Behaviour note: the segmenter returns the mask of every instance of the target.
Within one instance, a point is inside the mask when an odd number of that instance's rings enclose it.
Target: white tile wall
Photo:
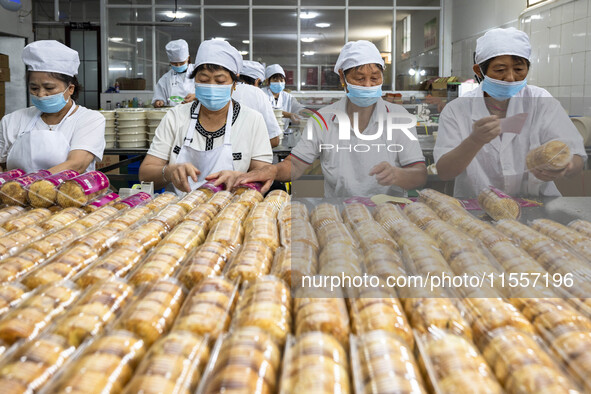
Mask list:
[[[591,116],[591,0],[573,0],[552,2],[522,16],[520,23],[512,22],[497,27],[517,27],[529,34],[532,47],[532,66],[528,79],[529,83],[545,88],[554,96],[558,98],[571,115],[580,115]],[[454,60],[452,70],[453,74],[463,78],[472,78],[471,59],[476,40],[482,33],[478,32],[475,36],[455,41],[452,45],[452,55]]]

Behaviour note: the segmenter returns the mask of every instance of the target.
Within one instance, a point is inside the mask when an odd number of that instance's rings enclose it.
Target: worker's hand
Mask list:
[[[277,169],[275,165],[268,165],[241,175],[236,179],[235,188],[247,183],[256,182],[260,182],[264,184],[261,189],[261,193],[266,193],[270,188],[277,175]]]
[[[501,130],[500,125],[500,121],[496,115],[486,117],[474,122],[472,132],[469,137],[475,142],[480,145],[484,145],[490,142],[500,134]]]
[[[184,101],[181,103],[189,103],[194,101],[195,99],[195,95],[194,93],[190,93],[185,96]]]
[[[155,108],[159,108],[163,107],[165,103],[161,100],[158,100],[154,102],[153,105]]]
[[[565,169],[561,170],[551,170],[543,168],[538,168],[530,170],[533,175],[540,180],[547,182],[554,181],[565,176],[573,167],[573,163],[572,160]]]
[[[399,168],[392,165],[385,161],[383,161],[372,168],[369,174],[371,176],[375,175],[376,179],[380,185],[387,186],[395,185],[398,177]]]
[[[218,186],[222,184],[226,185],[226,190],[230,191],[237,185],[236,181],[239,176],[244,173],[237,171],[225,170],[222,171],[218,172],[208,175],[205,179],[208,181],[214,181],[214,186]]]
[[[289,119],[290,119],[292,124],[299,124],[301,120],[301,118],[298,114],[292,113],[290,113]]]
[[[165,179],[170,180],[176,188],[184,192],[190,192],[191,190],[188,180],[189,176],[194,182],[198,182],[198,177],[201,172],[195,167],[190,163],[183,163],[179,164],[171,164],[166,167],[164,175]]]

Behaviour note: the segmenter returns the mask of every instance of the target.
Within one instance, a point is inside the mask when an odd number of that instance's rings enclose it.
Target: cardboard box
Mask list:
[[[116,163],[120,161],[120,156],[118,155],[104,155],[102,161],[98,162],[96,162],[96,170],[100,170],[100,169],[111,165]],[[120,174],[120,169],[118,168],[113,170],[106,173],[107,174]]]
[[[146,80],[142,78],[126,78],[122,77],[117,79],[117,83],[118,82],[120,86],[120,90],[145,90],[146,88]]]
[[[434,97],[447,97],[447,89],[433,89],[430,94]]]
[[[10,80],[10,69],[8,68],[0,68],[0,82],[9,82]]]
[[[9,56],[5,54],[0,54],[0,68],[9,68]]]
[[[450,76],[452,77],[447,77],[439,78],[432,82],[431,88],[434,90],[439,89],[447,89],[447,84],[451,82],[459,82],[459,78],[458,77]]]
[[[585,170],[576,176],[571,178],[562,178],[556,181],[555,183],[558,189],[563,196],[568,197],[582,197],[580,196],[591,197],[591,170]]]

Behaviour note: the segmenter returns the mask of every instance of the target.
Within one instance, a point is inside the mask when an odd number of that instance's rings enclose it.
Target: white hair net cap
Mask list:
[[[340,53],[334,68],[334,72],[338,74],[338,71],[342,69],[344,71],[349,69],[355,67],[367,64],[379,64],[384,68],[384,61],[377,47],[371,42],[364,40],[360,40],[358,41],[351,41],[345,44]]]
[[[189,47],[187,41],[181,39],[171,41],[166,44],[165,48],[168,58],[170,62],[182,62],[186,61],[189,56]]]
[[[213,64],[222,66],[236,74],[240,74],[243,66],[243,59],[238,50],[225,41],[212,39],[204,41],[200,44],[196,57],[196,66],[199,66],[203,64]]]
[[[278,64],[274,64],[267,67],[265,71],[265,79],[267,79],[276,74],[280,74],[285,78],[286,76],[284,71],[282,67]]]
[[[22,56],[22,61],[26,64],[29,71],[52,72],[73,76],[77,75],[80,63],[78,52],[55,40],[39,40],[28,45],[23,49]]]
[[[265,80],[265,67],[260,63],[255,61],[251,61],[245,60],[243,62],[243,66],[241,74],[255,79]]]
[[[488,60],[497,56],[508,55],[515,55],[530,60],[531,52],[531,46],[528,35],[524,32],[511,27],[506,29],[500,28],[491,29],[477,40],[475,55],[475,60],[476,64],[480,64]]]

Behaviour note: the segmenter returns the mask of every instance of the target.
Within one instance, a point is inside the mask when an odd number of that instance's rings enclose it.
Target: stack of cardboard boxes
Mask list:
[[[0,54],[0,119],[5,115],[5,83],[10,81],[9,56],[4,54]]]

